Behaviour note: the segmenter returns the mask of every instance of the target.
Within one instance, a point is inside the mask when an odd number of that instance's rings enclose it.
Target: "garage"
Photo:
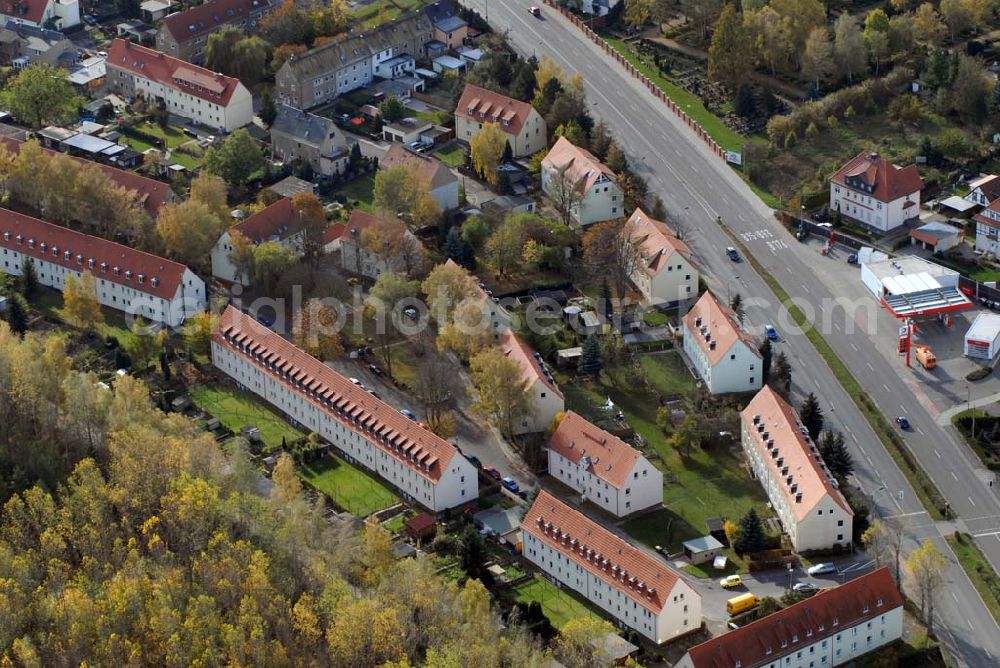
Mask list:
[[[973,322],[965,336],[963,353],[967,357],[992,361],[996,357],[1000,343],[1000,314],[983,311],[979,314]]]

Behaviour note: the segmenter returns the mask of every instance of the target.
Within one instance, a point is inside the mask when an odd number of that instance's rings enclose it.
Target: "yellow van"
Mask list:
[[[759,605],[760,600],[755,594],[747,593],[727,600],[727,612],[730,616],[734,616],[743,612],[753,609]]]

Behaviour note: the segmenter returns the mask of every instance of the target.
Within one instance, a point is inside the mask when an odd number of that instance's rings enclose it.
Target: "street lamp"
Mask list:
[[[972,418],[971,427],[971,437],[974,442],[975,439],[975,410],[971,403],[971,386],[967,384],[967,405]]]
[[[804,222],[805,220],[805,212],[806,208],[804,204],[800,205],[800,222]]]
[[[789,592],[792,591],[793,564],[789,563],[787,565],[788,582],[788,586],[787,588]]]

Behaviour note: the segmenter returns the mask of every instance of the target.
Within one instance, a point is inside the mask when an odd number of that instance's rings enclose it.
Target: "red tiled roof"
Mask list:
[[[877,200],[885,203],[920,192],[923,187],[923,182],[915,165],[900,168],[888,162],[876,153],[863,151],[837,171],[831,179],[836,184],[848,187],[847,178],[857,178],[872,189],[867,193]]]
[[[798,651],[807,646],[902,606],[903,600],[890,575],[888,567],[883,567],[834,588],[824,589],[812,597],[737,629],[693,647],[687,652],[694,668],[732,668],[739,665],[743,668],[757,668],[777,662],[784,656]]]
[[[25,21],[41,25],[46,7],[49,5],[49,0],[0,0],[0,13],[13,19],[21,21]]]
[[[686,328],[695,338],[712,366],[722,359],[737,341],[742,341],[759,357],[759,353],[756,343],[751,336],[741,328],[732,310],[718,301],[710,291],[706,291],[690,311],[683,318]],[[716,344],[714,350],[701,332],[695,322],[701,317],[701,323]]]
[[[432,157],[412,152],[399,143],[393,143],[379,162],[379,168],[388,168],[402,164],[411,164],[416,166],[416,171],[420,178],[426,180],[432,190],[455,179],[454,176],[440,161]]]
[[[639,452],[617,437],[601,429],[573,411],[567,411],[557,428],[550,438],[548,447],[574,463],[578,463],[584,455],[590,457],[591,463],[587,470],[617,489],[624,484],[641,456]]]
[[[990,174],[981,177],[969,183],[968,185],[970,192],[980,189],[989,202],[991,202],[1000,196],[1000,176]]]
[[[117,68],[216,104],[228,105],[233,93],[240,84],[238,80],[191,64],[154,50],[137,45],[117,37],[113,42],[106,63],[109,68]]]
[[[0,207],[0,247],[9,249],[62,266],[72,271],[91,272],[94,277],[132,288],[142,293],[169,300],[175,297],[187,267],[179,263],[97,237],[84,234]],[[115,267],[121,271],[115,276]]]
[[[329,243],[347,236],[355,236],[359,239],[362,232],[367,228],[377,225],[395,225],[405,229],[405,225],[401,222],[383,219],[372,214],[357,209],[353,209],[346,224],[338,224],[332,225],[328,228],[324,237],[324,243]]]
[[[212,339],[218,344],[239,351],[233,344],[227,343],[226,338],[238,342],[258,357],[248,356],[248,360],[261,367],[266,373],[277,378],[276,373],[263,366],[262,359],[268,359],[289,372],[289,379],[278,379],[283,383],[309,400],[383,451],[402,462],[418,475],[437,483],[457,452],[454,446],[374,396],[255,320],[229,305],[220,318]],[[291,380],[298,377],[305,378],[302,390]],[[305,387],[316,387],[317,397],[305,391]]]
[[[506,133],[515,135],[519,134],[528,117],[533,111],[532,105],[472,84],[466,84],[461,97],[455,111],[455,116],[469,116],[470,108],[475,118],[479,121],[479,112],[486,113],[485,122],[497,122],[500,128]],[[506,120],[508,125],[503,125]]]
[[[616,178],[614,172],[587,150],[576,146],[563,136],[559,138],[542,161],[542,168],[547,170],[558,169],[565,169],[566,179],[575,184],[581,184],[584,189],[590,189],[602,175],[614,182]]]
[[[572,561],[613,587],[621,591],[638,604],[656,614],[660,613],[670,593],[682,578],[663,562],[636,548],[576,510],[561,502],[543,489],[522,521],[522,531],[530,534],[544,544],[555,549]]]
[[[168,201],[177,198],[168,184],[141,175],[136,173],[77,157],[68,156],[82,165],[91,166],[97,168],[120,187],[136,193],[150,216],[155,219],[162,205]],[[0,136],[0,141],[13,156],[18,154],[22,143],[9,137]],[[47,155],[56,155],[57,151],[41,148]]]
[[[681,254],[686,260],[691,261],[692,253],[687,244],[680,240],[674,231],[666,223],[653,219],[641,209],[637,208],[627,222],[631,229],[630,233],[639,245],[646,271],[653,276],[667,265],[667,261],[675,253]]]
[[[181,12],[174,13],[164,18],[162,24],[179,44],[219,29],[227,24],[245,19],[255,12],[269,10],[270,0],[210,0],[210,1]]]
[[[281,199],[249,217],[232,227],[230,231],[238,231],[255,243],[263,242],[273,237],[284,238],[294,233],[299,227],[295,209],[292,205],[292,198],[288,197]]]
[[[529,384],[533,384],[536,380],[540,381],[559,396],[563,398],[563,393],[552,379],[545,372],[539,359],[535,357],[535,353],[526,342],[510,329],[504,331],[500,338],[500,348],[506,356],[518,363],[522,371],[522,376]]]
[[[771,470],[775,480],[783,480],[782,467],[788,467],[787,474],[793,476],[793,483],[798,485],[794,494],[786,484],[778,485],[789,500],[788,506],[799,520],[809,515],[815,506],[823,497],[828,496],[848,514],[854,514],[841,492],[831,483],[832,474],[827,471],[818,450],[814,451],[807,435],[802,433],[801,424],[795,409],[769,386],[764,386],[741,413],[741,418],[749,433],[754,446],[761,452],[761,458]],[[773,439],[775,447],[779,448],[783,462],[781,468],[771,455],[762,433],[753,425],[754,416],[759,416],[769,440]],[[797,493],[802,495],[801,503],[793,500]]]

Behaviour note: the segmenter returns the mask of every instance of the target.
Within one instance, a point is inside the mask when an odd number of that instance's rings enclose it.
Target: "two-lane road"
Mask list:
[[[549,54],[566,72],[582,72],[593,113],[609,124],[637,171],[647,179],[652,190],[661,194],[675,217],[680,218],[686,239],[694,249],[711,288],[721,297],[739,291],[748,304],[747,317],[756,329],[780,317],[776,297],[747,263],[731,264],[722,250],[732,242],[714,221],[720,216],[793,297],[816,304],[834,295],[810,268],[818,260],[809,246],[790,243],[790,236],[779,228],[770,211],[749,188],[649,92],[551,8],[543,7],[541,20],[528,14],[529,0],[510,0],[489,5],[489,21],[495,28],[508,32],[510,43],[524,55]],[[777,322],[784,336],[778,348],[785,351],[793,366],[797,393],[813,391],[822,399],[829,424],[845,432],[857,465],[858,482],[872,495],[879,514],[906,523],[907,551],[926,538],[932,538],[943,552],[951,554],[935,525],[923,510],[910,487],[865,420],[806,337],[793,333],[790,323]],[[987,527],[1000,510],[996,497],[978,488],[970,462],[961,463],[961,447],[914,403],[908,415],[918,429],[906,438],[959,514]],[[969,666],[995,665],[1000,659],[1000,631],[962,570],[952,562],[946,577],[947,583],[938,600],[940,635],[963,663]],[[838,334],[835,329],[827,338],[887,414],[896,416],[901,398],[913,395],[897,370],[871,346],[865,334]],[[945,447],[962,494],[960,499],[927,458],[935,446]],[[464,0],[484,14],[484,0]]]

